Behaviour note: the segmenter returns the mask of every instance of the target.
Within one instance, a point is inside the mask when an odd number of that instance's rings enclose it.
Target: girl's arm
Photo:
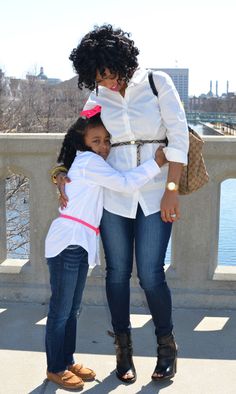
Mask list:
[[[150,180],[161,172],[160,167],[167,162],[163,151],[162,146],[157,150],[155,160],[151,159],[147,161],[141,165],[131,170],[123,172],[119,172],[109,165],[104,159],[97,155],[89,153],[88,156],[88,160],[84,168],[79,168],[80,172],[80,176],[82,175],[85,179],[104,187],[116,191],[120,192],[131,193],[136,191]],[[79,171],[75,160],[75,166],[72,166],[71,171]]]
[[[56,176],[56,182],[58,189],[60,193],[59,200],[59,204],[62,209],[66,207],[68,202],[68,198],[65,192],[65,184],[70,182],[70,178],[67,176],[67,172],[59,172]],[[157,165],[154,166],[155,170],[155,175],[160,172],[160,167],[167,163],[167,159],[166,158],[163,150],[163,146],[159,146],[155,153],[155,160],[157,164]],[[142,184],[142,185],[152,178],[148,178],[146,174],[145,176],[145,180]],[[106,163],[108,167],[112,168],[113,172],[115,170],[111,167],[105,162]],[[94,179],[94,171],[92,171],[92,176]],[[133,185],[136,191],[138,187]],[[116,171],[120,176],[122,174],[117,171]],[[100,160],[104,161],[100,157]],[[154,164],[154,160],[150,160],[153,161]],[[130,179],[129,174],[128,177]],[[120,189],[117,191],[121,191]],[[158,169],[159,166],[159,171]],[[132,169],[131,172],[133,171]],[[139,169],[138,172],[140,171]],[[126,191],[127,193],[127,188]]]

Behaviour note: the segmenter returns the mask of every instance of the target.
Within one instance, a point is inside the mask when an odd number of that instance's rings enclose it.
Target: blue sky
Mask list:
[[[186,0],[129,0],[86,0],[43,0],[36,2],[32,0],[9,0],[1,3],[0,26],[0,66],[7,75],[24,78],[27,72],[38,72],[41,65],[48,77],[56,77],[63,80],[72,78],[74,74],[68,56],[83,35],[89,31],[95,24],[110,23],[132,33],[132,38],[140,51],[139,62],[141,67],[180,67],[189,68],[190,76],[189,92],[196,95],[209,91],[210,80],[213,80],[213,90],[218,79],[219,93],[226,91],[226,81],[229,80],[230,91],[236,91],[235,21],[236,9],[236,0],[200,0],[196,1]]]

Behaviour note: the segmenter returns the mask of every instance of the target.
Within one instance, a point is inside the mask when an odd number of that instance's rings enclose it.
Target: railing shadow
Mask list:
[[[175,334],[179,349],[179,357],[184,358],[226,360],[235,360],[236,348],[235,336],[236,316],[236,310],[223,311],[215,310],[201,310],[175,309],[173,313],[175,325]],[[19,350],[24,351],[41,352],[45,351],[44,343],[45,329],[45,325],[36,324],[46,317],[48,305],[12,303],[5,304],[1,303],[0,308],[5,309],[0,315],[1,334],[0,339],[0,349]],[[86,305],[82,311],[78,326],[77,347],[77,351],[81,354],[114,355],[114,339],[109,336],[107,332],[110,328],[109,316],[106,308],[97,306],[95,307],[88,307]],[[147,310],[142,308],[134,314],[136,320],[140,320],[139,315],[145,315],[147,321],[140,326],[134,326],[132,333],[133,337],[134,355],[144,357],[156,357],[156,340],[154,332],[153,324]],[[197,331],[196,328],[205,316],[212,317],[221,319],[223,317],[228,320],[220,330],[202,331]]]

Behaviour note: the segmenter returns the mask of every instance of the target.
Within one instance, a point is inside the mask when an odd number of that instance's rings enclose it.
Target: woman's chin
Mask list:
[[[109,89],[116,92],[118,92],[120,89],[120,87],[117,83],[117,85]]]

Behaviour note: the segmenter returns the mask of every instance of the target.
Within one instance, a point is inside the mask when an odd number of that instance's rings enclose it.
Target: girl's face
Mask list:
[[[92,128],[88,128],[85,134],[84,141],[86,146],[92,149],[93,152],[101,156],[105,161],[110,151],[110,135],[106,129],[101,125],[102,126],[97,126]]]
[[[125,81],[118,81],[118,75],[116,74],[112,74],[107,67],[106,69],[105,67],[105,72],[103,76],[102,77],[98,70],[96,74],[96,84],[107,88],[114,91],[120,91],[125,85]]]

